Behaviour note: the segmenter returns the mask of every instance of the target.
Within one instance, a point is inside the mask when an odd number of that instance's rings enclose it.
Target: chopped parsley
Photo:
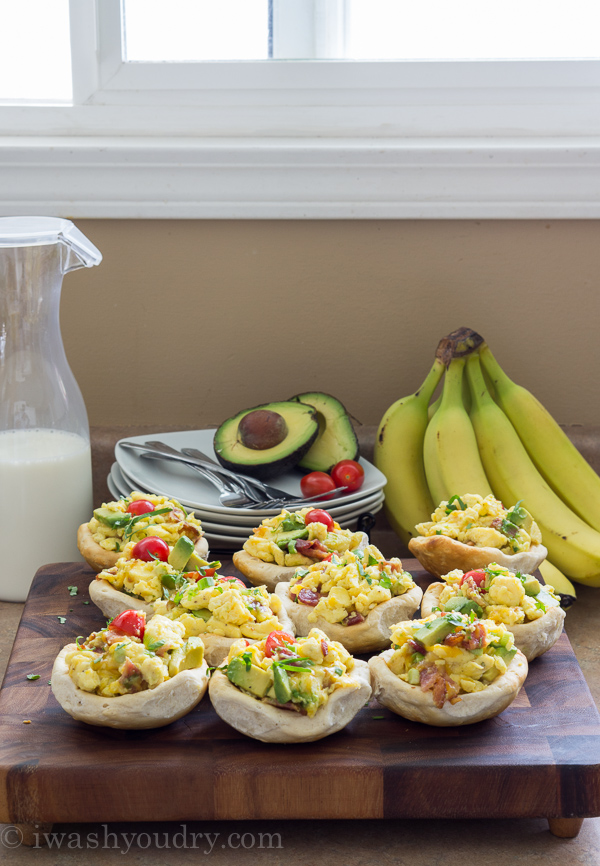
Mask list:
[[[76,586],[68,586],[67,588],[71,596],[76,596],[78,593],[78,587]]]
[[[36,674],[27,674],[26,678],[28,679],[26,680],[33,681],[38,680],[40,677],[40,675]]]
[[[57,616],[57,618],[60,624],[65,624],[66,622],[66,617],[62,616]]]

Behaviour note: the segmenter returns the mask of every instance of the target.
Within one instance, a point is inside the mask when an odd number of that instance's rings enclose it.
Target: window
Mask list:
[[[508,0],[493,6],[480,0],[455,0],[451,7],[472,19],[482,8],[502,10],[493,27],[486,18],[468,43],[461,21],[451,39],[447,0],[277,0],[238,0],[238,15],[254,6],[254,21],[235,19],[246,38],[234,52],[227,35],[188,39],[184,11],[208,12],[216,5],[200,0],[161,0],[157,7],[169,10],[168,24],[143,40],[142,25],[148,21],[152,0],[70,0],[73,79],[72,104],[0,106],[0,180],[6,212],[50,212],[68,216],[157,217],[335,217],[587,217],[600,215],[595,188],[600,127],[600,59],[587,56],[599,14],[589,0],[571,0],[568,17],[563,20],[564,3]],[[532,9],[536,43],[513,42],[513,60],[498,59],[500,23],[519,17],[519,38],[527,11]],[[245,58],[196,62],[220,41],[223,49]],[[384,53],[412,54],[414,59],[369,60],[377,34]],[[418,18],[438,23],[419,44]],[[381,41],[398,27],[401,10],[403,39]],[[430,59],[422,53],[439,55],[445,47],[445,55],[467,59]],[[176,50],[196,57],[173,59]],[[585,39],[575,46],[577,32]]]

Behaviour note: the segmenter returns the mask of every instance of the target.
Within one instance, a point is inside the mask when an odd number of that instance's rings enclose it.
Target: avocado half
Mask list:
[[[357,460],[359,455],[359,445],[353,426],[346,410],[342,403],[333,396],[320,392],[308,392],[293,396],[290,400],[312,406],[316,410],[319,427],[319,433],[314,443],[299,462],[299,466],[308,470],[328,472],[339,461],[347,459]]]
[[[316,408],[299,402],[288,401],[266,404],[244,410],[223,422],[214,435],[214,450],[221,465],[233,471],[239,471],[262,480],[283,473],[297,464],[310,448],[319,433]]]

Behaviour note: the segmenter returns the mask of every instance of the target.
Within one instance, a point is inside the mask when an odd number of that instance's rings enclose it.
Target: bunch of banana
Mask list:
[[[545,580],[563,595],[575,597],[575,591],[569,579],[592,586],[600,586],[600,479],[550,415],[531,393],[508,379],[482,338],[468,329],[460,329],[439,343],[435,362],[425,382],[415,394],[393,403],[380,424],[375,450],[375,463],[388,478],[385,507],[390,523],[405,543],[416,534],[415,524],[426,521],[439,502],[457,493],[473,492],[484,496],[492,492],[509,508],[521,499],[540,527],[550,558],[540,567]],[[444,371],[447,370],[441,395],[431,402]]]

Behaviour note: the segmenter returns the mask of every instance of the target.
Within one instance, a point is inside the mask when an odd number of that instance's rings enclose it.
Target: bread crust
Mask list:
[[[405,593],[379,605],[369,612],[364,622],[347,627],[337,623],[331,623],[319,616],[315,622],[308,621],[308,615],[313,611],[313,607],[293,602],[289,596],[290,583],[279,583],[275,590],[294,625],[298,636],[307,636],[311,628],[319,628],[332,640],[339,641],[350,653],[363,653],[381,650],[390,644],[390,627],[396,623],[410,619],[419,606],[423,594],[421,589],[416,585]]]
[[[93,539],[88,523],[84,523],[79,526],[77,533],[77,545],[81,554],[90,567],[97,572],[111,568],[116,564],[122,553],[118,552],[105,550]],[[194,544],[195,551],[202,559],[207,559],[209,552],[208,541],[203,534]]]
[[[460,700],[453,704],[447,701],[442,708],[435,707],[431,691],[423,692],[419,685],[413,686],[400,679],[389,669],[386,663],[395,650],[389,649],[377,656],[372,657],[368,662],[371,672],[374,694],[379,703],[401,716],[408,719],[436,726],[455,726],[471,724],[497,715],[510,705],[517,695],[527,675],[528,664],[524,654],[518,651],[511,661],[505,674],[499,676],[489,685],[483,691],[460,695]]]
[[[233,553],[233,564],[253,585],[265,585],[270,592],[274,592],[278,583],[290,581],[294,575],[298,566],[281,566],[274,563],[267,563],[243,550]],[[368,536],[362,532],[362,538],[356,550],[364,549],[369,543]]]
[[[509,555],[491,547],[479,547],[468,545],[444,535],[437,535],[428,537],[418,536],[409,540],[408,548],[429,573],[439,578],[457,568],[465,572],[482,568],[494,562],[509,569],[514,572],[532,573],[547,556],[547,549],[541,544],[532,544],[529,550]]]
[[[148,729],[164,726],[184,716],[198,704],[207,690],[209,675],[206,659],[199,668],[183,671],[154,689],[112,697],[105,697],[79,689],[70,677],[65,659],[67,653],[76,649],[76,644],[69,644],[61,650],[54,663],[51,678],[51,688],[58,702],[68,714],[75,719],[92,725],[123,729]]]
[[[155,614],[152,604],[118,590],[106,580],[96,578],[90,583],[89,590],[90,598],[99,608],[107,618],[111,619],[126,610],[131,609],[144,611],[148,620]],[[211,667],[220,664],[228,654],[230,646],[240,638],[231,638],[209,633],[200,635],[205,646],[205,659]],[[283,630],[295,635],[294,625],[283,606],[277,617],[282,626]],[[256,643],[258,640],[248,639],[250,643]]]
[[[355,665],[349,676],[359,684],[357,689],[337,689],[329,698],[326,704],[319,709],[313,718],[268,704],[243,692],[231,683],[221,670],[214,671],[209,687],[209,695],[214,708],[219,716],[238,731],[262,742],[283,743],[298,743],[311,742],[332,734],[346,726],[369,699],[372,691],[371,686],[369,668],[366,662],[355,659]]]
[[[512,625],[504,624],[507,630],[513,634],[515,646],[524,654],[528,662],[541,655],[551,648],[558,639],[562,631],[565,617],[565,612],[558,606],[549,609],[541,618],[525,623]],[[441,593],[446,583],[434,582],[428,587],[423,597],[421,608],[421,617],[428,617],[433,611],[433,607],[438,606]]]

